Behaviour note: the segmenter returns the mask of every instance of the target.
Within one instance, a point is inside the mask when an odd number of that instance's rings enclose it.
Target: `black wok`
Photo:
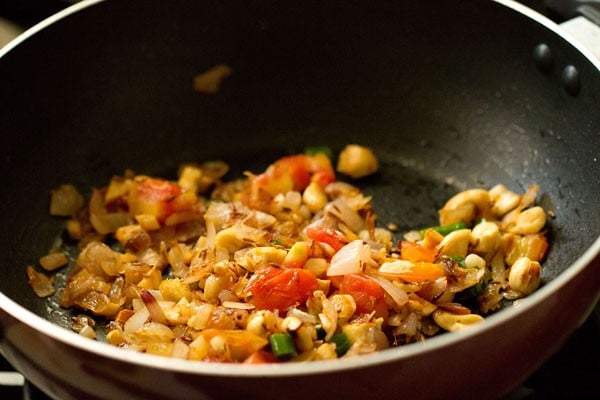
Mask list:
[[[509,1],[412,2],[402,1],[299,2],[292,5],[274,1],[171,1],[149,6],[145,0],[81,2],[24,34],[0,53],[0,117],[2,185],[0,237],[0,348],[4,356],[33,383],[55,398],[306,398],[318,392],[320,398],[408,397],[413,398],[494,398],[507,393],[547,360],[586,318],[599,297],[600,199],[600,63],[560,34],[555,24]],[[549,227],[552,245],[544,264],[543,287],[527,299],[500,311],[464,334],[446,334],[428,341],[351,360],[279,366],[208,365],[160,358],[129,352],[81,337],[68,330],[70,312],[60,309],[55,300],[38,299],[26,283],[25,266],[49,251],[65,222],[48,216],[48,191],[66,181],[88,191],[127,169],[158,175],[173,176],[179,163],[220,158],[233,164],[232,177],[246,169],[258,171],[275,158],[314,145],[327,145],[337,152],[348,142],[372,146],[383,166],[376,176],[357,183],[374,197],[380,223],[394,222],[402,230],[436,223],[436,211],[449,196],[464,188],[502,183],[519,193],[535,182],[543,188],[539,203],[556,214]],[[234,68],[215,95],[200,94],[192,88],[193,76],[221,62]]]

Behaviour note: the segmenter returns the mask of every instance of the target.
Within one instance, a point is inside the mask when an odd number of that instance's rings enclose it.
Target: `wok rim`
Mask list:
[[[305,363],[282,363],[251,365],[239,364],[224,364],[192,361],[158,356],[126,350],[98,341],[89,339],[55,324],[31,312],[0,292],[0,308],[13,317],[33,329],[68,346],[103,357],[144,367],[194,375],[244,377],[282,377],[330,373],[362,368],[409,359],[452,346],[462,341],[488,332],[510,321],[534,308],[563,287],[568,285],[576,276],[592,265],[592,261],[600,254],[600,237],[578,259],[556,278],[549,282],[532,294],[514,303],[512,308],[503,310],[485,318],[484,322],[459,332],[442,334],[418,343],[414,343],[373,353],[345,359],[322,360]],[[600,295],[600,290],[595,297]]]
[[[486,317],[484,322],[460,332],[443,334],[424,341],[347,359],[322,360],[305,363],[285,363],[250,365],[210,363],[177,359],[124,350],[100,341],[91,340],[57,325],[35,314],[0,292],[0,309],[30,328],[67,346],[105,358],[149,368],[179,373],[210,376],[222,376],[250,378],[299,376],[332,373],[356,369],[368,368],[376,365],[406,360],[445,348],[492,330],[527,312],[543,302],[585,270],[600,253],[600,236],[590,247],[561,274],[527,297],[516,302],[513,307]],[[600,71],[600,60],[595,57],[591,51],[561,29],[559,25],[535,11],[513,0],[491,0],[510,8],[544,26],[563,38],[579,51]],[[0,49],[0,58],[24,41],[58,21],[86,8],[106,0],[84,0],[67,7],[28,29]],[[596,301],[600,295],[600,290],[596,295]]]
[[[558,24],[534,10],[514,0],[491,0],[526,16],[549,29],[563,38],[573,46],[581,53],[600,71],[600,59],[594,55],[592,51],[569,33],[560,28]],[[48,17],[24,31],[0,49],[0,59],[12,49],[38,32],[48,27],[58,21],[75,13],[99,3],[105,2],[107,0],[82,0],[67,7]]]

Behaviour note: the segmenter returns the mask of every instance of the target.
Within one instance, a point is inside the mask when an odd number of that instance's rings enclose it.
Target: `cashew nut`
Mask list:
[[[433,318],[437,325],[446,330],[451,332],[455,332],[469,327],[474,325],[484,320],[484,318],[477,314],[454,314],[450,312],[443,310],[439,309],[433,312]]]
[[[332,296],[330,300],[334,306],[338,314],[338,318],[348,319],[355,313],[356,309],[356,303],[354,299],[351,295],[343,294],[337,294]]]
[[[542,207],[535,206],[519,213],[516,217],[513,224],[510,225],[507,229],[509,232],[523,235],[538,233],[544,226],[546,222],[546,214]]]
[[[499,184],[490,189],[489,193],[490,199],[493,203],[492,208],[492,212],[497,216],[501,216],[513,209],[519,204],[520,200],[520,196],[506,188],[503,184]]]
[[[488,253],[492,252],[496,250],[500,242],[500,232],[497,224],[490,222],[482,222],[474,227],[472,231],[472,235],[476,242],[476,247],[475,245],[474,251],[480,253]]]
[[[439,215],[439,220],[441,225],[447,225],[460,222],[464,222],[470,225],[478,216],[485,215],[489,209],[490,205],[490,197],[488,191],[481,189],[470,189],[457,194],[448,200],[441,210],[438,211]]]
[[[525,295],[527,295],[535,291],[541,283],[541,266],[539,262],[530,259],[526,257],[521,257],[513,264],[510,270],[508,281],[511,288],[512,289]]]
[[[379,167],[378,161],[371,149],[360,145],[350,144],[343,149],[339,156],[337,167],[337,171],[355,178],[360,178],[375,173]]]
[[[440,246],[442,248],[441,255],[466,257],[467,252],[468,248],[472,238],[470,229],[461,229],[452,232],[445,236],[443,240],[441,241]]]

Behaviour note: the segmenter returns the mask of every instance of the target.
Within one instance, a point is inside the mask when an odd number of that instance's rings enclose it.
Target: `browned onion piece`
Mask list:
[[[140,294],[141,298],[146,306],[150,314],[151,321],[166,325],[167,321],[165,316],[160,306],[155,298],[150,291],[146,290],[142,290]]]
[[[46,297],[54,294],[55,290],[53,283],[55,278],[49,277],[42,273],[38,273],[32,266],[27,266],[26,270],[27,272],[29,285],[33,288],[34,292],[40,297]]]

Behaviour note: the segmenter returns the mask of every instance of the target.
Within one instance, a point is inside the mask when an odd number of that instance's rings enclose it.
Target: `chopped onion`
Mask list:
[[[226,308],[236,309],[249,310],[256,308],[253,304],[241,302],[231,301],[222,301],[222,306]]]
[[[369,245],[361,240],[354,240],[343,247],[331,257],[331,262],[327,270],[327,276],[336,276],[354,273],[360,273],[365,265],[371,262],[370,254],[371,254]]]
[[[312,324],[316,324],[317,322],[317,317],[314,315],[298,309],[294,307],[293,307],[288,310],[287,315],[289,317],[293,317],[297,318],[303,322],[306,323]]]
[[[79,332],[80,335],[91,339],[95,339],[97,337],[96,333],[92,327],[88,325],[85,325]]]
[[[277,221],[275,217],[270,214],[260,211],[255,211],[253,214],[255,221],[256,219],[257,228],[260,229],[265,229],[270,227],[274,225]]]
[[[164,300],[163,296],[161,291],[157,289],[146,289],[155,299],[155,300],[160,302]]]
[[[77,258],[77,267],[86,269],[93,274],[99,277],[103,277],[108,276],[107,271],[112,272],[115,276],[119,274],[118,269],[120,255],[109,247],[108,245],[98,241],[91,241],[82,249]]]
[[[217,296],[222,305],[226,302],[233,303],[240,301],[237,295],[231,290],[227,289],[223,289],[221,290],[220,290]]]
[[[412,230],[410,231],[405,233],[403,237],[405,240],[413,242],[417,242],[417,241],[421,240],[421,235],[419,231],[417,230]]]
[[[360,215],[345,202],[342,198],[339,198],[329,203],[325,207],[325,212],[332,214],[338,218],[354,232],[356,233],[364,228],[364,222]]]
[[[54,282],[54,277],[49,277],[42,273],[37,272],[32,266],[27,266],[26,270],[28,277],[28,282],[38,297],[46,297],[51,295],[55,293]]]
[[[125,322],[123,331],[126,336],[142,328],[144,324],[148,319],[150,315],[149,311],[146,306],[137,311]]]
[[[439,278],[432,282],[428,282],[423,285],[417,294],[426,301],[432,302],[439,298],[446,290],[449,286],[447,277],[446,276]]]
[[[67,256],[64,252],[60,251],[53,251],[39,259],[39,263],[41,267],[48,271],[53,271],[64,266],[68,264],[69,260]]]
[[[297,213],[302,203],[302,196],[298,191],[291,190],[286,193],[280,193],[276,195],[273,201],[277,211],[289,210]]]
[[[174,276],[179,277],[185,276],[189,269],[188,265],[186,263],[185,253],[187,249],[184,244],[178,244],[173,246],[168,250],[167,255],[167,259],[172,268]]]
[[[217,64],[209,69],[193,77],[193,87],[195,91],[207,94],[216,94],[219,90],[221,84],[224,79],[231,75],[232,71],[231,67],[225,64]]]
[[[132,309],[135,313],[136,312],[146,307],[144,303],[141,299],[135,298],[133,298],[132,301]],[[136,292],[139,296],[139,291],[137,291]]]
[[[51,191],[50,210],[50,214],[56,216],[68,216],[73,215],[84,206],[84,198],[72,184],[64,184]]]
[[[173,343],[173,348],[171,356],[175,358],[186,359],[188,355],[189,351],[189,346],[184,342],[180,339],[176,339]]]
[[[322,312],[318,314],[321,324],[326,333],[325,338],[323,338],[327,341],[333,336],[337,328],[338,318],[338,314],[334,304],[328,299],[322,291],[318,291],[313,295],[320,300],[322,305]]]
[[[71,318],[72,324],[71,328],[76,332],[80,332],[85,326],[89,326],[93,328],[95,325],[95,320],[89,316],[88,316],[84,314],[79,314]]]
[[[418,318],[415,313],[411,312],[408,316],[404,318],[401,322],[394,330],[394,335],[404,335],[413,336],[416,334],[418,326]]]
[[[232,205],[230,203],[216,202],[211,202],[204,216],[207,224],[211,223],[220,228],[228,223],[232,217],[232,213],[234,212]]]
[[[400,275],[409,272],[415,265],[411,261],[399,259],[389,262],[383,263],[379,269],[379,272],[383,274]]]
[[[366,275],[366,276],[380,284],[381,287],[391,296],[395,303],[401,306],[405,304],[408,300],[408,296],[404,290],[399,287],[395,285],[390,281],[382,277],[378,276],[370,275]]]
[[[172,341],[175,339],[173,331],[169,326],[155,322],[148,322],[144,324],[137,330],[129,334],[128,338],[138,344],[150,344],[158,342],[164,343]]]
[[[522,209],[526,208],[534,204],[540,188],[538,184],[531,184],[528,189],[521,197],[519,207]]]
[[[101,234],[106,234],[115,232],[118,228],[127,225],[131,223],[131,218],[129,214],[125,212],[118,212],[110,213],[106,212],[98,213],[92,213],[90,210],[90,222],[96,231]]]
[[[143,290],[141,293],[141,297],[145,304],[149,312],[150,319],[155,322],[162,324],[167,324],[166,318],[159,304],[153,294],[148,290]]]

